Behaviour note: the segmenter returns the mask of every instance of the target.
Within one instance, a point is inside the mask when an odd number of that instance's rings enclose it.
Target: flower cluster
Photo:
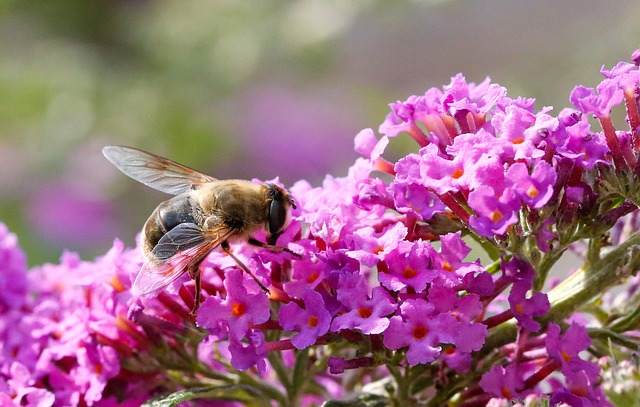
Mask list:
[[[640,173],[639,49],[631,62],[601,70],[605,79],[595,90],[577,86],[569,97],[575,108],[553,113],[549,106],[536,111],[534,99],[508,98],[506,89],[488,80],[476,85],[457,74],[447,86],[393,104],[378,133],[366,128],[355,137],[355,148],[361,155],[344,178],[328,176],[318,188],[302,180],[289,189],[297,204],[291,225],[276,243],[292,251],[270,251],[239,243],[231,246],[235,256],[250,268],[268,293],[227,254],[215,251],[200,265],[204,301],[194,316],[195,285],[186,274],[159,293],[143,298],[133,297],[129,289],[144,260],[140,249],[126,249],[118,240],[106,255],[88,263],[72,253],[64,253],[59,265],[44,265],[27,272],[25,257],[12,234],[0,226],[0,280],[7,289],[0,294],[0,388],[3,405],[137,405],[154,396],[166,405],[209,399],[248,403],[270,400],[279,405],[317,405],[327,399],[373,394],[402,406],[428,398],[430,405],[443,405],[454,398],[459,405],[499,404],[532,399],[572,405],[609,405],[604,391],[615,394],[615,374],[602,374],[601,365],[610,373],[619,358],[627,359],[625,369],[632,371],[631,353],[638,348],[638,278],[625,292],[624,306],[615,307],[615,300],[593,301],[640,269],[638,225],[633,217],[640,201],[637,177]],[[585,256],[585,264],[561,282],[548,281],[550,269],[567,249]],[[391,139],[407,133],[417,144],[416,151],[393,162],[383,155]],[[609,112],[624,102],[629,130],[616,130]]]

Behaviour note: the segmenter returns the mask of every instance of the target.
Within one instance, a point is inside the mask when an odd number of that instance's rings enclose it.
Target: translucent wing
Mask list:
[[[121,171],[128,176],[148,186],[163,192],[176,195],[186,192],[194,186],[216,181],[216,179],[163,157],[130,147],[122,146],[105,146],[102,151],[105,157]]]
[[[147,295],[164,288],[181,276],[186,272],[194,271],[207,256],[213,250],[231,235],[231,231],[227,227],[222,227],[209,231],[205,231],[193,223],[184,223],[177,226],[162,237],[143,265],[134,282],[131,291],[135,295]]]

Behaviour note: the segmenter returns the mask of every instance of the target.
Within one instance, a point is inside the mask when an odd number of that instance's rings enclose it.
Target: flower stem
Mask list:
[[[549,292],[549,300],[551,304],[551,311],[541,319],[545,322],[559,321],[566,317],[572,312],[599,294],[603,293],[613,286],[617,284],[640,268],[640,233],[636,233],[624,242],[594,263],[587,263],[585,267],[573,274]]]
[[[543,324],[561,321],[577,309],[588,302],[593,298],[617,284],[640,268],[640,232],[635,234],[596,262],[587,264],[585,268],[580,269],[549,292],[549,300],[551,304],[551,310],[538,320]],[[504,345],[515,340],[517,332],[517,325],[513,320],[496,327],[486,340],[484,345],[478,355],[483,356]]]

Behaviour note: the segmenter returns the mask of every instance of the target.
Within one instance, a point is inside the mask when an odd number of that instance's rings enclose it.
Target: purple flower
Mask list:
[[[471,250],[461,237],[461,232],[440,235],[441,249],[440,253],[435,253],[432,258],[435,268],[439,271],[439,275],[436,281],[440,284],[457,289],[464,289],[471,293],[489,293],[493,291],[493,282],[490,275],[488,275],[478,261],[474,262],[464,262],[464,260]]]
[[[389,327],[384,331],[384,345],[390,349],[397,350],[408,346],[407,355],[407,361],[410,365],[423,364],[433,361],[440,353],[441,349],[439,345],[441,332],[448,336],[455,328],[451,325],[451,321],[438,315],[432,303],[419,299],[408,299],[400,305],[400,315],[392,316]]]
[[[506,367],[495,365],[486,373],[482,377],[479,384],[485,392],[489,393],[495,397],[502,398],[509,400],[519,397],[523,395],[524,384],[522,379],[519,374],[515,365],[510,365]]]
[[[441,268],[442,271],[446,273],[465,269],[469,267],[475,268],[476,264],[474,263],[468,263],[463,261],[471,251],[471,249],[461,237],[461,232],[454,233],[449,233],[440,237],[441,247],[440,253],[435,255],[434,257],[436,265]],[[461,273],[462,276],[467,273]]]
[[[550,241],[557,238],[557,234],[550,230],[549,231],[549,226],[553,225],[555,221],[554,217],[550,216],[541,224],[536,235],[536,244],[540,251],[544,253],[549,253],[551,250]]]
[[[437,142],[439,138],[433,139],[431,134],[425,134],[421,128],[416,123],[429,116],[431,111],[435,112],[443,107],[438,106],[438,100],[442,93],[438,89],[433,89],[424,96],[412,96],[403,102],[398,102],[390,104],[391,111],[383,123],[379,126],[379,132],[389,137],[394,137],[403,132],[408,133],[421,147],[430,142]],[[433,134],[442,138],[446,137],[446,131],[441,131]]]
[[[480,236],[489,237],[495,235],[502,235],[507,232],[507,228],[517,222],[517,212],[520,206],[519,201],[513,191],[509,189],[504,190],[503,194],[497,195],[495,190],[489,186],[480,186],[469,194],[468,204],[475,211],[476,215],[470,218],[469,223]]]
[[[353,241],[354,250],[350,250],[346,252],[347,255],[357,260],[362,264],[368,267],[373,267],[388,254],[397,247],[399,242],[403,240],[407,234],[407,229],[405,225],[401,223],[397,223],[387,228],[380,233],[376,233],[372,227],[364,227],[356,231],[351,237]]]
[[[453,346],[448,347],[444,348],[440,355],[440,358],[443,362],[445,366],[449,367],[458,373],[465,373],[469,371],[472,365],[473,359],[470,353],[466,353],[460,352],[460,350]]]
[[[364,334],[378,334],[383,332],[389,325],[389,320],[387,316],[393,313],[396,309],[396,305],[389,293],[382,287],[374,287],[371,294],[371,299],[368,295],[366,283],[362,276],[357,274],[346,274],[340,277],[340,285],[337,296],[338,300],[346,307],[346,312],[342,313],[333,320],[331,324],[331,331],[337,332],[343,329],[356,329],[360,331]]]
[[[555,360],[561,362],[563,373],[567,374],[581,371],[585,372],[588,378],[593,381],[597,380],[600,369],[596,364],[584,360],[580,358],[579,353],[588,348],[592,342],[584,327],[574,322],[570,326],[567,330],[564,335],[560,335],[560,327],[555,324],[549,324],[545,343],[549,356]]]
[[[599,163],[607,163],[606,155],[610,150],[605,141],[603,136],[599,134],[591,134],[590,127],[586,118],[566,128],[566,132],[568,136],[565,144],[558,148],[558,153],[564,157],[571,158],[574,162],[583,167],[588,169]]]
[[[18,245],[17,238],[14,234],[10,233],[5,225],[0,223],[0,287],[4,287],[0,292],[0,316],[10,309],[15,309],[20,307],[25,304],[27,291],[27,270],[26,257],[24,253]]]
[[[532,319],[532,317],[544,315],[549,311],[550,306],[546,293],[536,293],[530,298],[526,298],[527,293],[531,287],[530,283],[526,281],[518,281],[513,284],[509,297],[509,303],[512,311],[520,327],[536,333],[541,327],[539,323]]]
[[[255,366],[257,367],[258,373],[260,376],[264,376],[266,369],[266,364],[265,359],[267,355],[267,350],[264,338],[264,332],[257,330],[251,330],[246,336],[247,343],[232,340],[229,346],[229,350],[231,357],[231,364],[235,369],[242,370],[246,370]]]
[[[353,198],[353,203],[363,209],[367,211],[373,210],[375,205],[379,205],[386,208],[393,208],[393,199],[387,190],[388,188],[387,184],[382,180],[378,178],[370,178],[370,179],[359,182],[357,188],[357,194]]]
[[[404,240],[399,242],[397,247],[393,250],[385,257],[386,269],[382,269],[378,276],[381,285],[392,291],[399,291],[407,287],[413,288],[416,292],[420,292],[424,291],[428,283],[432,282],[439,274],[435,269],[432,258],[435,253],[433,249],[428,243],[421,241],[409,242]]]
[[[606,400],[601,388],[594,379],[590,377],[585,371],[577,371],[564,373],[567,382],[566,386],[553,392],[549,401],[551,405],[557,405],[563,403],[572,406],[614,406]]]
[[[356,151],[372,161],[376,160],[381,156],[389,142],[388,138],[384,136],[378,140],[371,128],[360,131],[355,137],[354,142]]]
[[[501,261],[501,267],[503,275],[502,278],[507,282],[526,281],[528,284],[528,289],[530,289],[532,285],[533,279],[535,276],[535,270],[530,263],[520,260],[514,257],[508,261]]]
[[[604,80],[598,87],[598,94],[594,89],[581,86],[576,86],[573,90],[570,96],[571,103],[579,110],[586,114],[593,114],[599,117],[604,117],[608,116],[613,106],[620,104],[623,99],[623,92],[613,80]]]
[[[542,161],[533,166],[533,171],[530,173],[526,165],[522,163],[516,163],[509,168],[505,175],[508,187],[512,188],[524,203],[534,209],[538,209],[545,205],[551,197],[554,191],[554,185],[557,177],[555,171],[548,163]]]
[[[53,405],[55,401],[55,395],[51,392],[43,388],[35,387],[36,381],[27,367],[17,362],[15,362],[10,365],[9,371],[10,379],[5,382],[1,377],[0,380],[0,406],[15,406],[26,405],[40,407],[48,407]]]
[[[510,145],[506,144],[503,147],[505,151],[509,151],[509,156],[517,160],[526,160],[537,159],[543,156],[544,152],[536,147],[542,139],[539,132],[526,132],[535,123],[535,116],[528,110],[515,105],[506,106],[505,112],[498,112],[492,117],[491,122],[502,140],[510,142]]]
[[[462,74],[458,74],[451,78],[450,84],[443,87],[444,93],[445,108],[448,108],[451,115],[455,117],[459,112],[485,113],[495,106],[506,94],[507,90],[499,85],[491,83],[488,77],[481,83],[477,85],[474,83],[467,83],[465,78]]]
[[[327,363],[330,373],[335,374],[341,374],[344,372],[345,368],[345,360],[344,358],[340,358],[330,357]]]
[[[283,329],[288,331],[295,330],[300,331],[291,338],[292,344],[298,349],[303,349],[314,344],[318,338],[328,332],[331,321],[331,314],[326,310],[324,302],[320,294],[312,290],[307,290],[301,295],[305,305],[304,309],[294,302],[291,302],[282,306],[279,313],[279,321]]]
[[[610,70],[602,69],[605,79],[595,90],[577,86],[570,99],[579,110],[563,109],[556,117],[549,106],[536,111],[534,99],[506,97],[506,89],[487,80],[476,85],[457,74],[448,85],[391,105],[391,112],[380,127],[381,137],[366,128],[355,137],[355,149],[361,154],[344,177],[327,176],[320,187],[301,180],[289,189],[297,203],[290,226],[276,242],[300,255],[234,242],[234,252],[254,273],[271,278],[269,293],[263,293],[226,253],[215,251],[201,264],[203,302],[196,316],[192,315],[194,284],[188,275],[150,298],[132,297],[130,287],[144,260],[140,248],[126,249],[119,239],[105,255],[89,262],[72,252],[64,252],[58,264],[43,265],[27,272],[26,261],[14,237],[0,224],[0,280],[7,288],[0,299],[0,405],[137,405],[152,397],[189,387],[211,386],[212,381],[234,385],[203,394],[244,399],[259,395],[312,404],[329,397],[341,397],[354,389],[346,387],[402,377],[398,393],[388,393],[390,404],[425,398],[442,391],[465,405],[479,405],[494,397],[497,403],[545,392],[555,402],[586,405],[606,405],[598,366],[580,357],[592,344],[585,327],[573,322],[564,334],[551,322],[544,333],[535,318],[549,312],[550,304],[545,292],[530,293],[534,280],[549,285],[539,274],[576,238],[600,239],[600,225],[591,225],[593,219],[615,220],[635,209],[628,186],[614,180],[615,170],[638,169],[636,152],[640,145],[637,94],[640,75],[636,65],[622,62]],[[383,157],[390,138],[407,131],[419,146],[393,165]],[[619,220],[610,245],[635,237],[636,222]],[[616,131],[609,110],[624,101],[630,129]],[[468,238],[479,240],[493,263],[485,268],[467,244]],[[630,342],[635,337],[623,331],[626,316],[619,310],[613,329]],[[357,384],[336,376],[349,369],[359,369]],[[411,366],[430,363],[428,380]],[[596,115],[602,131],[590,127],[590,115]],[[517,319],[518,333],[503,324],[513,318]],[[629,356],[614,340],[615,351]],[[575,321],[581,316],[574,312],[565,319]],[[265,232],[256,232],[254,238],[265,240]],[[633,300],[637,287],[631,288],[627,297]]]
[[[525,137],[529,139],[536,139],[535,146],[541,148],[545,146],[545,144],[556,149],[561,146],[566,142],[567,135],[564,127],[560,125],[560,120],[557,118],[547,113],[553,109],[550,107],[545,107],[535,115],[535,121],[531,126],[524,130]]]
[[[305,258],[295,261],[293,265],[293,270],[290,281],[283,284],[284,291],[289,295],[295,298],[301,298],[303,292],[307,289],[314,289],[325,280],[325,264],[317,258],[309,256],[309,258]]]
[[[444,157],[441,151],[433,143],[420,150],[421,155],[420,162],[420,184],[440,195],[449,192],[456,192],[462,189],[468,189],[469,182],[468,179],[472,172],[466,170],[472,161],[469,158],[462,155],[458,155],[452,158]]]
[[[82,348],[78,349],[77,356],[78,364],[77,368],[70,370],[75,383],[84,394],[84,399],[89,405],[102,399],[103,392],[109,380],[117,375],[120,370],[120,362],[117,351],[113,348],[104,346],[96,346],[92,344],[85,344]]]
[[[394,171],[397,173],[393,182],[405,184],[421,184],[420,165],[421,156],[417,154],[411,153],[399,159],[394,166]]]
[[[414,213],[420,220],[430,220],[435,214],[445,212],[446,207],[430,190],[420,184],[410,183],[402,183],[394,181],[388,189],[393,198],[395,209],[400,213]]]
[[[428,298],[431,303],[435,305],[436,309],[440,314],[440,318],[447,320],[447,325],[451,330],[440,332],[440,342],[454,344],[460,352],[467,353],[478,350],[481,348],[488,333],[487,328],[484,324],[471,322],[473,319],[482,313],[483,308],[478,296],[471,294],[458,298],[456,292],[451,288],[434,285],[430,289]]]
[[[232,341],[240,341],[246,334],[252,324],[259,324],[267,321],[270,315],[268,299],[262,290],[255,294],[249,294],[244,284],[249,277],[243,277],[243,271],[234,269],[227,272],[224,284],[228,295],[223,299],[213,296],[208,297],[202,304],[198,312],[197,321],[198,325],[208,329],[216,336],[221,337],[228,335]]]

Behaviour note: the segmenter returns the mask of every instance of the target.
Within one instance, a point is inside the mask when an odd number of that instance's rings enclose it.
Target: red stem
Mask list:
[[[628,168],[626,163],[623,157],[619,141],[615,133],[615,129],[611,120],[610,116],[605,116],[601,117],[598,117],[599,120],[603,129],[607,144],[610,149],[613,159],[615,167],[617,171],[623,171]]]
[[[531,376],[526,379],[524,383],[525,388],[531,388],[544,379],[552,373],[559,369],[562,365],[560,361],[550,360],[538,370]]]
[[[441,195],[438,195],[439,199],[462,221],[466,224],[468,223],[470,216],[469,212],[464,209],[456,200],[451,193],[446,193]]]
[[[512,310],[509,309],[501,313],[488,318],[483,321],[480,322],[484,324],[489,328],[491,328],[509,320],[514,317]]]
[[[625,104],[627,112],[627,116],[629,120],[633,142],[634,148],[637,151],[640,147],[640,137],[639,133],[640,125],[640,115],[638,111],[638,106],[636,102],[635,93],[633,88],[625,89],[624,93],[625,99]]]

